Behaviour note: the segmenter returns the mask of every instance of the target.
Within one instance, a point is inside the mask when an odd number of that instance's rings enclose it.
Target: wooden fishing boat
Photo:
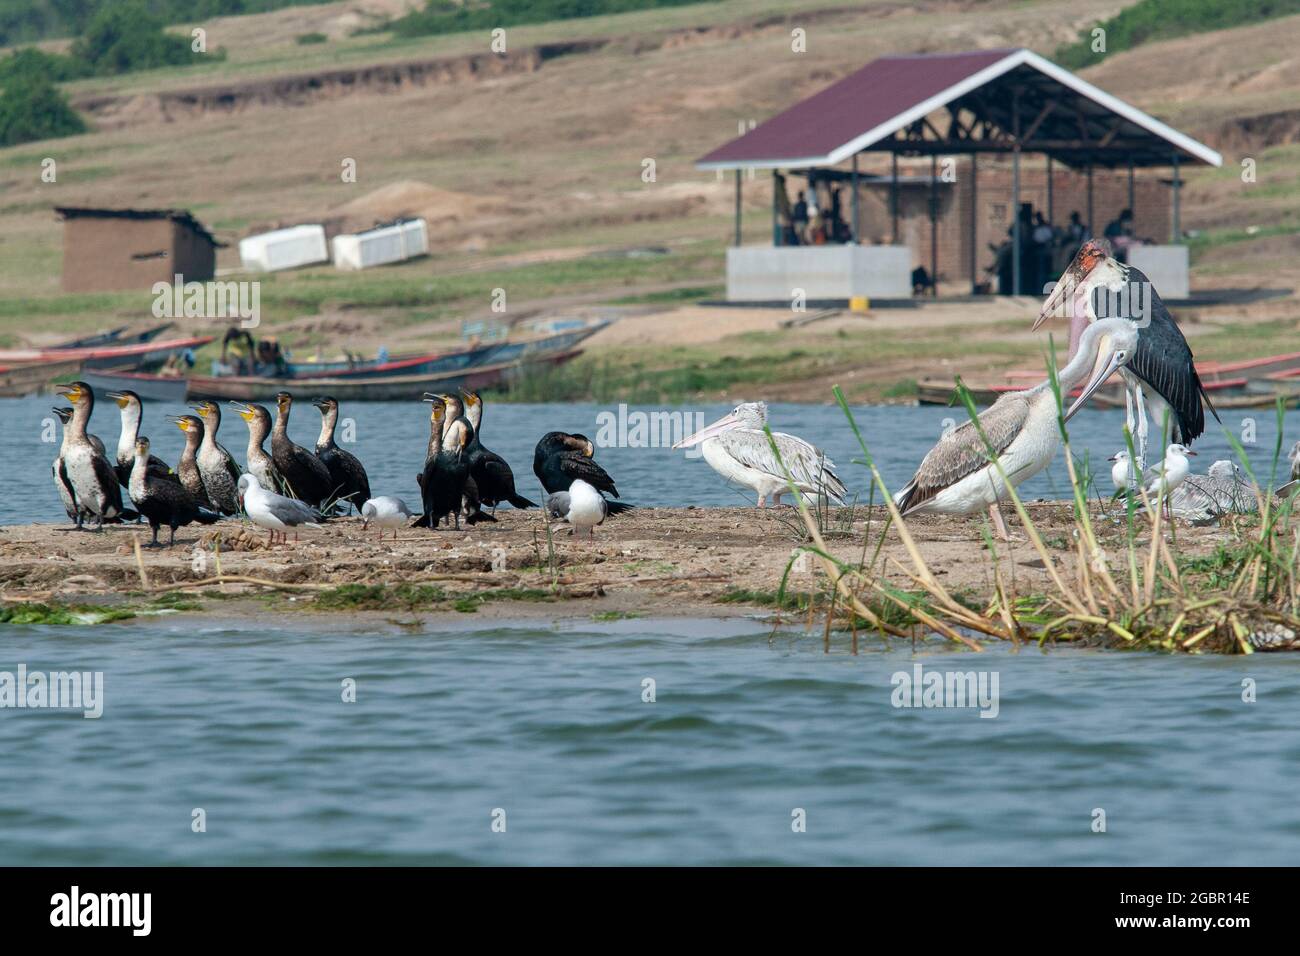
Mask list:
[[[189,380],[188,398],[247,401],[271,401],[278,392],[287,390],[304,397],[329,395],[341,401],[371,401],[418,400],[426,391],[447,391],[459,388],[491,388],[535,367],[554,366],[567,362],[581,353],[580,348],[543,354],[507,362],[495,362],[462,369],[455,369],[431,373],[399,374],[384,376],[353,376],[341,375],[297,378],[228,376],[192,376]]]
[[[84,368],[145,370],[158,366],[188,350],[196,350],[214,340],[214,336],[194,336],[188,337],[130,344],[77,348],[27,349],[0,349],[0,365],[38,365],[78,360]]]
[[[137,344],[151,341],[164,331],[174,326],[174,322],[169,321],[128,335],[129,326],[123,326],[101,333],[60,343],[46,348],[59,350]]]
[[[107,392],[129,390],[146,400],[174,403],[185,402],[189,383],[185,377],[133,372],[103,371],[86,369],[81,374],[81,379],[91,386],[98,398],[103,399]]]
[[[63,362],[50,362],[30,365],[0,366],[0,397],[22,397],[43,392],[54,381],[67,381],[75,379],[82,370],[82,362],[77,359],[70,359]]]

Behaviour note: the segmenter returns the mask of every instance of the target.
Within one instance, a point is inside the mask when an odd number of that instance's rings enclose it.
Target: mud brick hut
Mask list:
[[[80,207],[55,207],[64,224],[63,289],[68,292],[81,292],[147,289],[157,282],[173,283],[175,275],[181,274],[186,282],[211,280],[215,273],[216,249],[222,245],[189,211],[173,209],[115,209]]]

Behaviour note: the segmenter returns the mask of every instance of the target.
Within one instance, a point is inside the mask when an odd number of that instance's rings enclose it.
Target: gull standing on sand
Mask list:
[[[789,491],[785,468],[789,471],[795,488],[809,501],[825,496],[843,505],[847,490],[834,471],[834,463],[813,445],[795,435],[773,431],[771,443],[764,431],[768,410],[765,402],[750,402],[741,404],[717,421],[674,444],[675,449],[701,444],[704,460],[721,476],[757,492],[759,508],[765,507],[768,496],[772,497],[774,505],[781,505],[781,496]],[[780,456],[779,460],[772,450],[773,442]]]
[[[1010,539],[996,503],[1007,494],[1007,484],[1014,488],[1049,465],[1059,446],[1058,407],[1049,380],[1027,390],[1005,394],[977,417],[988,445],[970,420],[946,433],[924,459],[912,480],[895,495],[895,504],[903,515],[921,512],[968,514],[987,507],[998,534],[1005,540]],[[1137,342],[1137,329],[1126,319],[1109,319],[1094,323],[1084,333],[1075,355],[1058,376],[1061,393],[1066,395],[1091,375],[1079,397],[1063,416],[1068,421],[1109,377],[1129,361]],[[988,455],[990,445],[1005,478]]]
[[[282,540],[287,543],[286,528],[305,526],[319,529],[321,517],[317,510],[299,500],[286,497],[264,489],[254,475],[245,472],[240,478],[237,486],[240,499],[247,515],[254,524],[269,531],[268,544],[274,544],[276,533],[280,534]]]
[[[383,528],[393,528],[393,539],[397,540],[397,529],[409,525],[411,519],[417,516],[401,498],[393,496],[379,496],[365,501],[360,508],[363,533],[372,523],[380,528],[379,540],[382,540]]]
[[[1190,471],[1188,456],[1196,456],[1195,452],[1178,443],[1173,443],[1168,446],[1163,460],[1147,468],[1143,475],[1143,489],[1149,498],[1155,497],[1158,505],[1162,500],[1165,504],[1167,514],[1173,516],[1169,504],[1169,497],[1186,479]]]
[[[569,490],[548,494],[545,500],[545,507],[548,518],[558,519],[571,525],[575,534],[578,530],[586,529],[589,540],[594,540],[594,527],[603,523],[608,513],[610,505],[597,489],[585,481],[580,479],[572,482]]]

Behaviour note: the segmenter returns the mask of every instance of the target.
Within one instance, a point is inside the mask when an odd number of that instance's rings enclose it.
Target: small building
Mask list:
[[[809,300],[869,296],[896,299],[920,288],[936,295],[939,283],[966,286],[974,293],[999,291],[1039,295],[1087,235],[1100,235],[1125,209],[1123,251],[1170,300],[1188,296],[1188,257],[1180,222],[1181,168],[1190,164],[1221,166],[1220,154],[1025,48],[882,57],[700,158],[697,168],[735,173],[735,239],[727,257],[727,294],[730,301],[788,301],[796,289]],[[755,179],[757,169],[772,173],[772,243],[741,245],[741,198],[744,179]],[[1047,242],[1034,238],[1040,227],[1052,234]],[[793,223],[814,222],[821,228],[795,229]]]
[[[215,276],[216,249],[222,245],[189,211],[173,209],[116,209],[81,207],[55,207],[64,224],[63,289],[68,292],[80,292],[146,289],[161,281],[172,283],[178,273],[187,281],[207,282]]]

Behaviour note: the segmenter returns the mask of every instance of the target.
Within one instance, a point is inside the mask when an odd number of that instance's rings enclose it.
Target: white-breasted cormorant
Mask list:
[[[120,483],[125,487],[133,470],[135,457],[135,445],[141,423],[143,407],[142,400],[135,392],[128,390],[105,392],[106,397],[115,402],[120,410],[121,426],[114,464],[114,470]],[[158,457],[152,455],[148,463],[150,475],[174,481],[180,481],[174,470]]]
[[[427,456],[420,482],[422,494],[422,514],[413,525],[436,529],[444,517],[451,515],[458,531],[460,513],[468,472],[468,464],[462,453],[468,438],[468,430],[459,422],[454,422],[444,438],[443,425],[448,412],[445,402],[435,396],[426,396],[424,400],[431,403],[430,422],[430,439]]]
[[[92,515],[96,518],[96,527],[101,528],[105,520],[119,518],[124,514],[120,485],[112,466],[105,455],[91,443],[86,428],[94,408],[94,394],[89,384],[78,381],[57,389],[73,406],[73,414],[65,430],[62,453],[63,472],[75,498],[79,528],[85,516]]]
[[[203,425],[203,437],[196,454],[197,465],[207,497],[215,509],[228,516],[237,514],[239,510],[236,485],[241,472],[230,452],[217,441],[221,420],[220,408],[214,401],[199,401],[192,405]]]
[[[203,423],[196,415],[170,416],[170,418],[185,435],[185,445],[175,470],[182,485],[199,506],[214,510],[205,490],[197,462],[197,453],[203,437],[204,429]]]
[[[201,507],[179,480],[173,481],[154,476],[149,469],[149,439],[138,435],[136,442],[136,454],[128,485],[129,495],[137,510],[147,519],[153,534],[150,547],[159,547],[158,534],[160,527],[166,525],[170,530],[169,548],[174,543],[175,530],[196,521],[205,524],[212,524],[221,518],[216,512]]]
[[[330,496],[340,501],[347,500],[350,509],[359,510],[362,503],[368,501],[371,496],[367,473],[361,462],[353,455],[336,444],[334,435],[338,417],[338,401],[327,396],[312,401],[322,415],[321,430],[315,448],[316,455],[329,471],[332,486]]]
[[[263,406],[232,401],[231,403],[248,426],[249,435],[246,453],[246,471],[256,477],[264,490],[276,492],[283,490],[284,482],[271,456],[263,447],[265,441],[271,430],[271,418],[267,409]]]
[[[500,502],[507,502],[519,510],[534,507],[535,503],[517,493],[513,473],[509,465],[502,457],[488,449],[482,444],[481,435],[483,404],[481,397],[476,391],[462,390],[465,408],[464,414],[472,427],[472,438],[468,447],[470,474],[477,486],[481,503],[495,508]]]
[[[277,414],[271,436],[271,456],[285,483],[288,494],[319,508],[331,499],[333,485],[328,468],[311,452],[291,440],[288,434],[287,429],[293,398],[289,392],[283,390],[276,395]]]

